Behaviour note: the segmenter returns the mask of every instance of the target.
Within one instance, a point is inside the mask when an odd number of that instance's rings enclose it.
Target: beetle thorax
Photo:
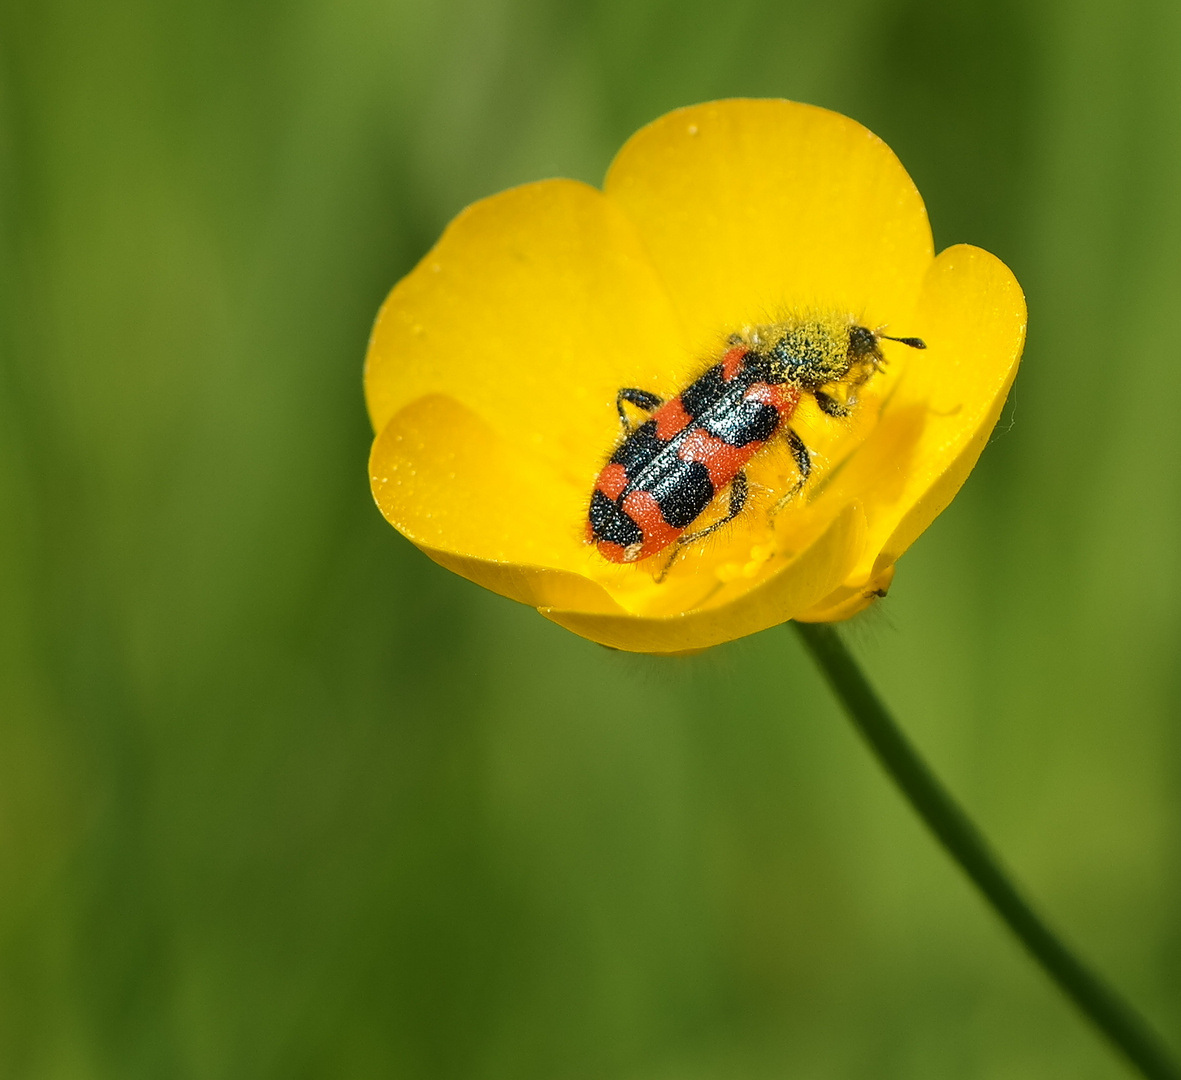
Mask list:
[[[773,378],[777,381],[788,382],[810,390],[841,380],[846,376],[857,359],[854,354],[858,342],[853,342],[849,325],[835,326],[825,322],[810,321],[785,329],[773,342],[767,352]]]

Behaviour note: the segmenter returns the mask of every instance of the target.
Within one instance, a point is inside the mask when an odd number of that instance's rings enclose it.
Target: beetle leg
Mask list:
[[[773,519],[800,491],[806,483],[810,475],[812,467],[811,456],[806,446],[796,432],[790,428],[785,428],[785,436],[799,472],[799,477],[797,481],[784,495],[779,498],[769,514]]]
[[[834,397],[821,391],[814,391],[813,396],[820,410],[828,416],[835,418],[845,418],[851,413],[848,406],[841,403]]]
[[[716,531],[731,521],[741,513],[746,503],[749,489],[748,480],[744,472],[739,471],[734,477],[730,484],[728,509],[726,515],[704,528],[693,533],[682,535],[678,541],[678,545],[688,544],[704,538]]]
[[[655,580],[658,584],[663,581],[683,546],[705,538],[726,525],[741,513],[746,504],[749,488],[748,480],[744,471],[739,471],[730,482],[728,509],[726,515],[704,528],[692,533],[682,535],[676,542],[669,558]]]
[[[631,431],[632,427],[624,408],[624,402],[628,403],[646,412],[651,412],[663,404],[663,399],[654,393],[634,388],[623,388],[617,392],[616,407],[625,433]]]

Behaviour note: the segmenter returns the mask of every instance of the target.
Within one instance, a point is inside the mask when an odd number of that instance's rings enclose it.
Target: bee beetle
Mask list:
[[[886,363],[878,344],[883,338],[919,349],[927,347],[921,339],[887,337],[844,317],[817,317],[753,328],[747,335],[733,335],[723,358],[669,401],[643,389],[623,388],[617,393],[616,406],[625,434],[596,480],[589,507],[586,537],[608,561],[625,564],[644,560],[675,544],[673,559],[680,547],[710,535],[741,514],[749,493],[745,465],[774,438],[783,436],[798,470],[798,481],[778,499],[771,512],[775,514],[806,485],[812,466],[809,451],[789,423],[804,394],[811,394],[821,411],[832,418],[845,418],[855,403],[855,391]],[[724,488],[730,488],[727,513],[707,527],[687,532]],[[635,427],[628,420],[625,403],[652,415]]]

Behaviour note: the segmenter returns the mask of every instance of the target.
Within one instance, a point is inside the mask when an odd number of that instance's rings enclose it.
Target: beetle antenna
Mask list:
[[[921,338],[913,337],[894,337],[886,335],[877,335],[881,338],[901,343],[916,349],[926,349],[926,344]]]

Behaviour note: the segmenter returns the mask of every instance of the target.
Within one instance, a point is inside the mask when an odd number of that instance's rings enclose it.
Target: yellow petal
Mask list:
[[[995,424],[1017,370],[1026,328],[1026,307],[1020,287],[1006,266],[989,253],[966,244],[947,249],[932,263],[912,322],[929,346],[910,360],[905,375],[870,436],[832,479],[820,497],[835,509],[852,500],[864,505],[870,527],[863,557],[845,586],[863,593],[915,540],[954,497],[977,460]]]
[[[498,434],[475,413],[444,395],[431,395],[409,404],[391,419],[375,442],[369,463],[373,494],[385,518],[437,562],[500,594],[534,606],[565,605],[598,612],[623,612],[605,592],[582,572],[595,556],[577,534],[578,518],[573,523],[538,513],[523,527],[520,511],[545,502],[550,479],[541,467],[528,468]]]
[[[837,622],[849,619],[886,595],[894,577],[895,567],[891,564],[872,580],[858,586],[844,585],[807,610],[795,616],[797,622]]]
[[[367,399],[374,431],[381,431],[396,411],[419,397],[442,392],[477,414],[523,457],[547,463],[584,504],[604,454],[619,429],[613,402],[620,385],[639,385],[659,393],[673,393],[687,361],[674,311],[627,218],[600,191],[575,181],[555,180],[522,186],[478,202],[459,215],[420,264],[397,285],[382,308],[372,335],[366,366]]]
[[[1005,264],[985,250],[959,244],[942,252],[928,272],[915,321],[930,337],[928,352],[910,366],[898,396],[898,408],[905,409],[910,402],[927,402],[928,422],[900,503],[907,507],[883,544],[876,563],[877,569],[892,564],[948,505],[967,478],[988,441],[1015,378],[1025,339],[1027,311],[1024,295],[1016,279]]]
[[[585,637],[611,647],[629,651],[669,654],[693,652],[777,625],[810,608],[838,587],[859,555],[864,539],[864,516],[857,506],[847,506],[790,564],[755,588],[741,594],[728,604],[657,617],[598,613],[568,608],[540,608],[541,614]]]
[[[781,101],[728,101],[678,111],[643,129],[619,152],[604,193],[572,181],[547,181],[504,192],[464,210],[417,268],[394,289],[378,317],[366,363],[366,400],[377,432],[370,466],[374,495],[387,518],[436,561],[597,641],[620,648],[665,653],[693,651],[794,618],[835,620],[855,613],[889,587],[894,561],[948,502],[976,460],[1011,383],[1024,334],[1024,300],[1008,269],[976,248],[954,248],[933,262],[929,225],[917,191],[889,149],[859,124],[825,110]],[[803,495],[770,521],[767,512],[798,475],[790,453],[776,445],[750,464],[751,504],[732,524],[684,550],[662,581],[663,556],[638,565],[611,565],[584,541],[586,509],[596,474],[619,436],[614,394],[624,385],[672,396],[718,357],[728,334],[811,312],[928,340],[924,354],[886,341],[887,369],[858,390],[854,416],[836,422],[807,400],[791,422],[814,453],[815,473]],[[724,495],[696,523],[702,527],[721,515]]]
[[[676,110],[642,129],[621,149],[608,173],[604,190],[631,217],[678,311],[691,347],[701,352],[715,346],[721,331],[775,320],[786,313],[811,307],[849,312],[869,326],[902,326],[910,316],[934,249],[922,199],[893,152],[871,132],[844,116],[812,106],[777,100],[730,100]]]

